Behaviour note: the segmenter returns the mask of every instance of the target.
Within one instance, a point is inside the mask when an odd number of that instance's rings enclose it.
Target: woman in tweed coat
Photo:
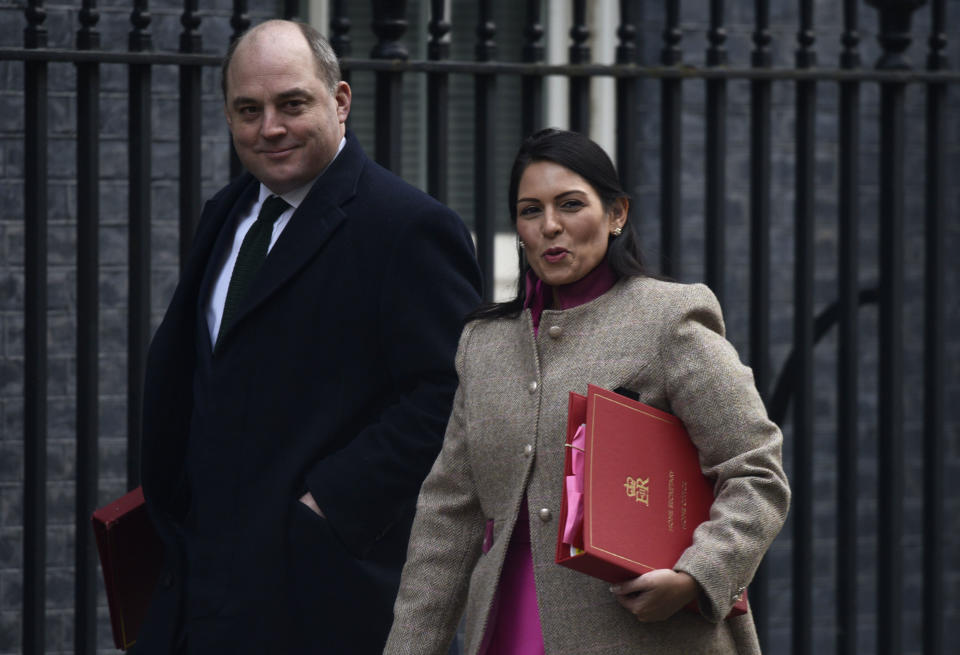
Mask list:
[[[768,419],[751,374],[725,337],[719,304],[706,286],[671,283],[644,275],[632,228],[623,229],[630,207],[609,158],[586,136],[546,129],[525,141],[514,164],[508,203],[523,251],[517,299],[478,310],[461,335],[456,364],[460,382],[442,450],[421,491],[386,654],[445,654],[463,614],[466,618],[465,653],[486,655],[529,652],[602,654],[759,653],[752,614],[725,618],[785,520],[790,494],[781,460],[782,433]],[[699,452],[703,472],[714,482],[716,495],[709,520],[695,530],[694,541],[670,570],[653,571],[616,587],[553,563],[561,495],[568,391],[585,392],[588,383],[635,393],[641,401],[673,413],[683,421]],[[520,624],[497,607],[516,603],[516,581],[528,575],[533,619]],[[527,573],[518,574],[510,559],[522,551]],[[696,598],[700,613],[680,609]],[[492,521],[492,543],[484,529]]]

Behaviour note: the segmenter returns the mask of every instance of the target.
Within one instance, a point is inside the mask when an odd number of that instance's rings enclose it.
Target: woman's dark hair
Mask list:
[[[516,226],[518,186],[523,173],[530,164],[544,161],[556,163],[572,171],[587,181],[597,193],[605,209],[609,209],[618,199],[629,199],[629,195],[622,188],[614,165],[601,147],[587,137],[578,133],[548,127],[524,139],[516,156],[511,172],[507,201],[511,223]],[[649,275],[644,266],[638,238],[629,219],[629,214],[621,236],[610,238],[606,258],[611,267],[620,277]],[[484,318],[517,317],[523,308],[526,292],[525,277],[530,267],[518,242],[519,270],[516,298],[505,302],[485,304],[469,314],[465,321]]]

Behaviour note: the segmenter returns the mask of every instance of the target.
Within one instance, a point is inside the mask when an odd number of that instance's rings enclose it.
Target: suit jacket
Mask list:
[[[554,654],[651,655],[760,652],[751,614],[723,620],[783,524],[788,509],[789,491],[781,460],[782,433],[768,419],[751,374],[725,337],[719,305],[708,288],[636,277],[619,280],[608,292],[588,303],[562,311],[544,310],[535,338],[528,309],[516,319],[480,320],[467,325],[461,338],[456,361],[460,382],[442,451],[422,488],[386,654],[441,654],[466,608],[466,653],[477,653],[524,493],[528,500],[534,576],[546,653]],[[640,623],[616,602],[607,583],[554,563],[562,485],[568,391],[586,392],[587,383],[636,391],[640,400],[681,417],[698,449],[703,471],[715,481],[716,498],[709,521],[702,524],[674,569],[690,573],[701,585],[700,614],[683,610],[663,622]],[[486,520],[494,519],[494,541],[488,553],[480,552]]]
[[[237,318],[213,354],[204,311],[216,271],[235,229],[236,218],[255,198],[259,182],[246,173],[207,201],[181,279],[149,350],[144,405],[142,480],[148,507],[167,548],[163,574],[136,647],[139,653],[168,653],[176,646],[178,625],[185,626],[189,652],[254,653],[380,653],[387,632],[419,486],[438,453],[456,385],[453,358],[464,315],[479,303],[480,278],[469,233],[455,213],[369,160],[351,133],[345,147],[312,188],[276,242],[239,309]],[[308,489],[326,515],[326,521],[297,500]]]

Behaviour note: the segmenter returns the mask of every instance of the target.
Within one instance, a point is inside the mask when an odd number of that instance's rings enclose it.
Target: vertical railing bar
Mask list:
[[[705,209],[705,236],[706,282],[723,306],[725,294],[724,275],[725,271],[726,221],[725,203],[726,199],[726,130],[727,108],[727,81],[719,79],[706,81],[706,157],[705,168],[706,186]],[[722,66],[727,64],[727,54],[725,46],[726,34],[724,27],[724,0],[710,0],[710,28],[708,32],[709,45],[706,55],[707,66]]]
[[[232,43],[238,39],[251,25],[251,21],[248,12],[248,4],[247,0],[233,0],[230,24],[232,29],[231,33],[230,42]]]
[[[521,75],[522,115],[521,120],[522,138],[532,134],[543,127],[543,77],[535,75]],[[523,61],[527,63],[539,63],[544,61],[544,48],[542,41],[544,31],[541,21],[541,0],[527,0],[526,7],[526,23],[524,31],[524,45],[522,55]]]
[[[879,271],[878,462],[878,516],[883,517],[878,526],[877,587],[877,642],[879,655],[894,655],[901,652],[902,638],[903,548],[902,544],[904,476],[903,376],[904,370],[903,338],[905,179],[905,83],[898,81],[880,83],[879,230]],[[876,65],[877,70],[911,70],[903,54],[911,40],[910,30],[911,14],[917,3],[896,5],[880,0],[868,0],[879,12],[879,40],[883,51]]]
[[[448,179],[447,172],[448,162],[449,110],[449,74],[440,72],[427,73],[427,188],[429,193],[441,202],[446,203],[448,192]],[[445,0],[431,0],[431,18],[429,26],[428,60],[448,60],[450,52],[450,44],[445,38],[451,29],[451,24],[445,20]]]
[[[398,71],[376,71],[375,76],[375,158],[377,162],[399,175],[401,174],[402,134],[402,73]],[[401,40],[407,29],[408,23],[406,19],[406,1],[390,0],[373,0],[374,16],[372,26],[378,40],[371,53],[373,59],[397,59],[406,61],[410,55]]]
[[[813,400],[814,232],[815,136],[816,82],[805,80],[796,83],[795,179],[794,336],[794,358],[795,365],[793,407],[794,470],[792,482],[793,494],[793,580],[810,582],[814,578],[813,521]],[[810,655],[813,646],[812,583],[793,584],[793,654]],[[808,69],[816,65],[816,56],[812,48],[814,41],[812,0],[802,0],[800,4],[800,22],[797,38],[796,69]]]
[[[838,296],[840,312],[838,329],[837,440],[837,460],[836,517],[837,651],[839,655],[857,655],[857,573],[858,565],[857,544],[857,501],[859,493],[858,462],[858,440],[859,430],[858,393],[859,341],[858,337],[859,237],[860,208],[858,203],[860,139],[860,82],[848,81],[839,84],[839,176],[838,223],[839,227]],[[845,70],[860,69],[858,21],[858,0],[844,0],[844,17],[843,48],[840,58],[840,67]]]
[[[639,138],[637,126],[638,97],[638,81],[627,77],[617,78],[616,86],[617,102],[616,124],[617,136],[617,163],[622,189],[631,194],[637,183],[637,175],[639,168],[637,149],[637,142]],[[616,63],[622,65],[633,65],[637,64],[636,29],[635,23],[638,15],[638,0],[620,0],[620,24],[617,31],[619,42],[616,51]],[[638,229],[640,212],[634,211],[630,227],[634,230]]]
[[[770,372],[769,362],[770,334],[769,318],[770,314],[770,253],[769,238],[770,230],[771,96],[772,86],[769,80],[751,80],[750,86],[750,265],[749,358],[757,388],[762,398],[768,400]],[[769,68],[772,63],[769,24],[769,0],[755,0],[755,29],[752,35],[753,48],[750,62],[754,68]],[[769,633],[767,565],[762,562],[750,587],[752,608],[761,648],[769,643]]]
[[[570,78],[569,85],[570,130],[589,135],[590,123],[590,76],[575,76]],[[586,0],[573,0],[573,21],[569,34],[571,38],[571,44],[569,48],[569,60],[572,65],[589,63],[591,55],[590,47],[586,44],[590,34],[586,19]]]
[[[351,56],[352,50],[352,46],[349,34],[351,27],[351,22],[347,14],[346,7],[346,0],[333,0],[330,23],[330,37],[329,42],[340,59]],[[343,81],[350,82],[350,75],[349,71],[341,70],[341,76]]]
[[[944,207],[945,175],[943,135],[947,133],[945,124],[946,88],[944,84],[932,83],[927,85],[926,131],[926,216],[924,360],[924,478],[923,643],[923,654],[940,655],[944,652],[944,588],[943,584],[944,558],[943,540],[944,526],[945,392],[946,381],[943,363],[945,356],[945,327],[944,308],[946,301],[944,282],[945,276],[945,211]],[[933,0],[931,7],[931,30],[927,68],[932,71],[945,70],[948,66],[945,51],[947,46],[945,0]]]
[[[129,86],[128,159],[129,165],[128,198],[129,217],[128,264],[128,299],[127,442],[127,488],[132,489],[139,485],[142,423],[141,416],[147,352],[151,331],[150,315],[151,293],[151,255],[152,169],[151,159],[152,143],[152,70],[150,64],[131,64],[128,71]],[[136,0],[131,16],[132,28],[129,35],[129,50],[136,52],[152,51],[152,38],[149,28],[151,20],[147,0]]]
[[[474,210],[477,245],[477,254],[483,280],[484,299],[489,301],[493,298],[494,275],[494,247],[495,221],[493,180],[494,176],[496,109],[495,98],[497,77],[493,74],[475,74],[475,103],[476,111],[474,136],[476,165],[474,185]],[[475,50],[476,60],[481,62],[492,61],[496,55],[495,33],[496,26],[493,20],[493,10],[491,0],[481,0],[479,6],[478,21],[476,33],[478,38]]]
[[[46,554],[47,366],[47,149],[48,64],[41,61],[29,61],[24,63],[24,224],[25,235],[24,380],[24,476],[22,645],[24,653],[45,653]],[[41,0],[31,0],[24,11],[28,24],[24,32],[25,49],[44,48],[47,44],[47,33],[42,24],[47,15]]]
[[[247,0],[233,0],[233,5],[230,22],[232,29],[230,40],[231,45],[250,27],[251,21],[247,12]],[[230,175],[231,179],[237,178],[243,171],[243,166],[239,159],[231,136],[229,140]]]
[[[74,652],[78,654],[96,653],[97,589],[96,585],[97,563],[95,546],[89,520],[97,505],[98,484],[99,350],[99,107],[100,76],[99,63],[77,63],[77,276],[76,465],[75,528],[74,643]],[[95,0],[84,0],[79,16],[81,25],[76,38],[77,50],[92,50],[100,47],[100,36],[95,28],[99,18]]]
[[[894,655],[900,652],[901,631],[902,553],[902,539],[903,511],[902,507],[903,473],[900,465],[903,452],[902,349],[903,254],[902,249],[903,220],[904,84],[886,83],[881,85],[880,222],[880,275],[879,350],[880,356],[879,379],[879,454],[878,513],[884,520],[879,523],[878,590],[878,641],[881,655]]]
[[[180,264],[181,272],[185,265],[198,221],[202,202],[201,177],[202,155],[201,140],[202,122],[201,99],[201,67],[196,65],[180,65],[179,70],[179,85],[180,89],[179,112],[180,154],[179,158],[180,220],[179,224]],[[198,30],[201,20],[196,0],[184,0],[184,10],[181,16],[182,32],[180,36],[180,53],[199,53],[202,49],[202,37]]]
[[[681,141],[682,119],[682,83],[680,79],[666,79],[661,80],[661,164],[660,168],[661,206],[661,273],[678,279],[681,274],[681,187],[682,145]],[[679,25],[680,0],[666,0],[666,24],[663,34],[664,44],[661,53],[661,63],[666,66],[678,66],[682,60],[682,52],[679,46],[682,35]]]

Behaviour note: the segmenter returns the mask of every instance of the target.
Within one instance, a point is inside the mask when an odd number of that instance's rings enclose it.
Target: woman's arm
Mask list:
[[[715,499],[708,519],[695,530],[692,544],[681,556],[673,570],[690,575],[697,582],[701,613],[711,621],[722,621],[753,576],[760,561],[784,523],[789,505],[790,491],[782,465],[782,433],[770,420],[754,383],[751,369],[742,364],[732,345],[726,340],[719,302],[705,285],[684,285],[681,297],[663,319],[669,322],[663,333],[658,364],[666,381],[670,410],[682,420],[699,452],[701,468],[715,483]]]

